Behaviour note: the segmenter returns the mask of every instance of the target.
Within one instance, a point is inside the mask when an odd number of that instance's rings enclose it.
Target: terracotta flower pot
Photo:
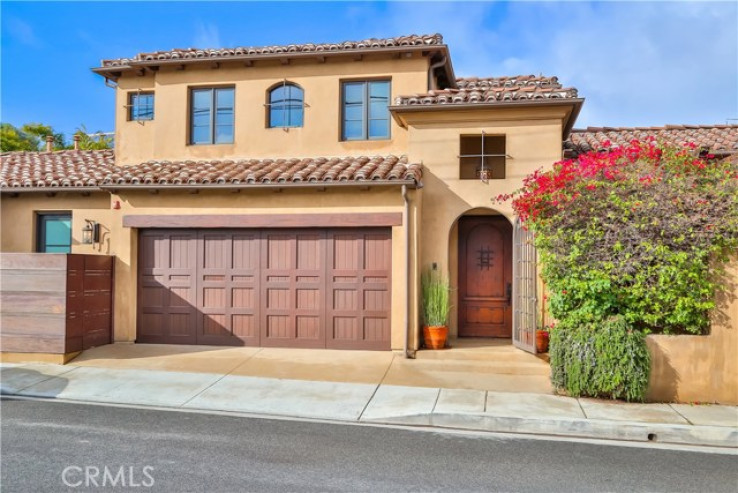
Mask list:
[[[429,349],[442,349],[445,347],[448,334],[448,328],[445,326],[426,326],[423,328],[425,347]]]
[[[539,353],[544,353],[548,352],[549,346],[549,332],[544,330],[536,330],[536,351]]]

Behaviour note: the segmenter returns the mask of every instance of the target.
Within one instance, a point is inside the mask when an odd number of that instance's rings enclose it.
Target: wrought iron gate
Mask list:
[[[535,336],[537,325],[537,259],[532,232],[525,230],[518,218],[514,223],[513,241],[513,345],[531,353],[536,353]]]

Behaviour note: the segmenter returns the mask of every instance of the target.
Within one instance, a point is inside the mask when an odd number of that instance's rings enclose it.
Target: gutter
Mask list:
[[[227,184],[107,184],[99,186],[65,187],[60,186],[54,187],[49,186],[39,187],[9,187],[0,189],[1,194],[12,194],[28,192],[90,192],[104,191],[114,193],[119,190],[134,191],[139,190],[143,191],[176,190],[190,191],[195,190],[237,190],[260,189],[317,189],[386,186],[400,186],[412,188],[419,188],[423,185],[413,180],[367,180],[346,182],[342,181],[324,182],[280,182],[258,183]]]
[[[261,183],[247,183],[235,184],[223,183],[201,184],[119,184],[105,184],[99,188],[103,190],[216,190],[271,189],[312,188],[320,189],[329,188],[363,187],[380,186],[410,186],[415,188],[419,185],[413,180],[372,180],[350,181],[310,182],[303,181],[299,182],[286,181]]]

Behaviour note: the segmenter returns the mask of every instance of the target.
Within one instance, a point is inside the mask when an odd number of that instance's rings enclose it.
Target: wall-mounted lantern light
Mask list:
[[[99,242],[100,232],[99,223],[94,221],[85,219],[86,224],[82,231],[83,234],[82,239],[82,244],[94,244]]]

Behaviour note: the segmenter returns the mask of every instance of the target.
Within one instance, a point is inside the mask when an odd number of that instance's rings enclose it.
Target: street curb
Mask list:
[[[361,421],[369,423],[424,426],[503,433],[528,434],[625,441],[662,443],[682,445],[705,446],[738,449],[738,427],[702,426],[624,421],[612,421],[592,419],[537,419],[493,416],[473,414],[454,414],[434,413],[428,414],[390,417]]]
[[[482,432],[522,435],[544,436],[564,438],[589,439],[719,448],[738,451],[738,428],[734,427],[653,423],[588,419],[540,419],[493,416],[468,413],[441,413],[409,415],[369,419],[351,420],[300,415],[296,413],[280,414],[251,413],[237,410],[151,405],[88,399],[64,399],[3,392],[3,396],[25,399],[38,399],[81,404],[107,405],[191,412],[213,412],[273,419],[302,419],[349,424],[390,425]]]

